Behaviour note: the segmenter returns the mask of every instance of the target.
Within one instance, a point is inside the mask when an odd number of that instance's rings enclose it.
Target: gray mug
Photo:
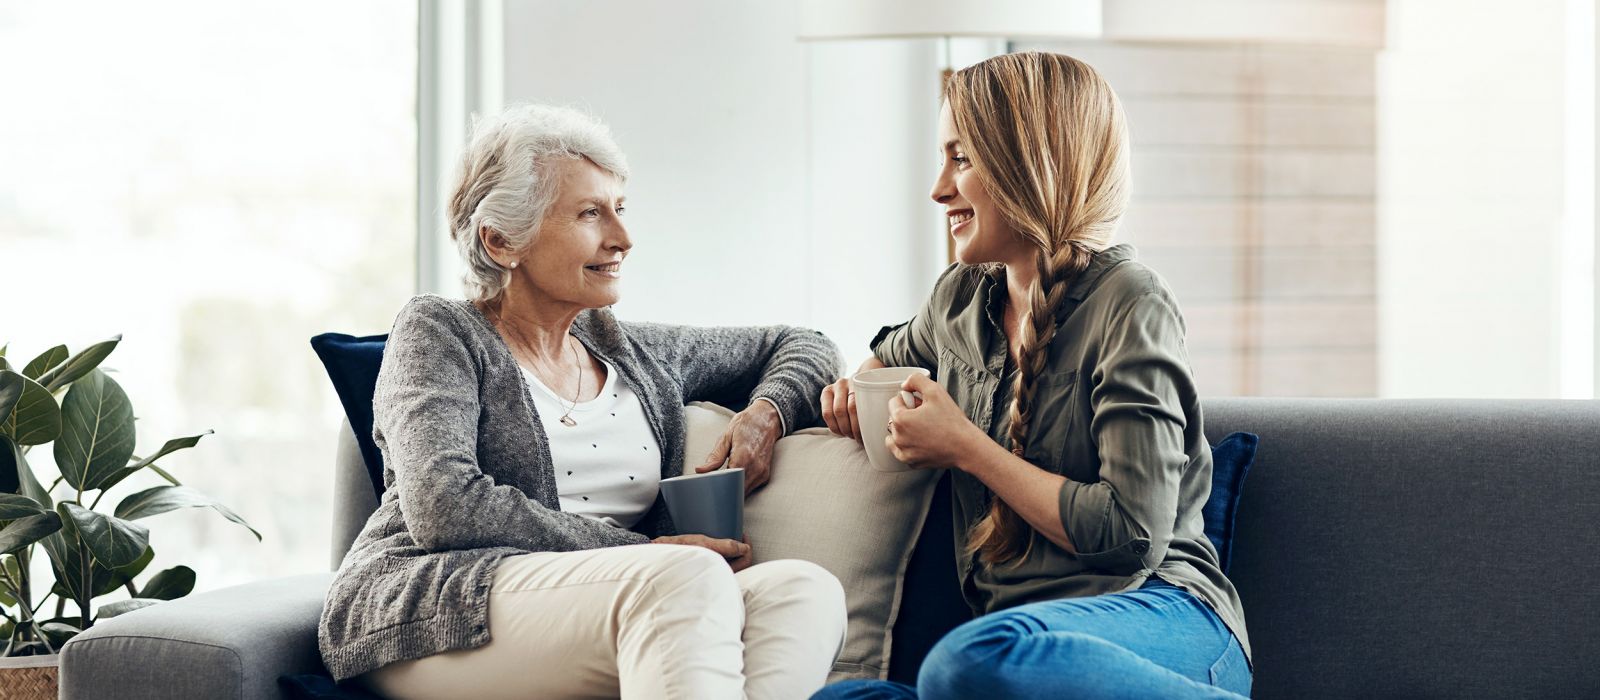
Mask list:
[[[678,532],[682,534],[700,534],[711,538],[743,540],[744,471],[737,468],[726,468],[700,474],[691,474],[665,479],[660,482],[661,491]]]

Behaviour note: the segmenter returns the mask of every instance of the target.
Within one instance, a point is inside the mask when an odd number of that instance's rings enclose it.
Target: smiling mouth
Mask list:
[[[947,213],[949,226],[951,231],[955,230],[962,227],[974,218],[974,214],[972,210],[960,210]]]
[[[607,273],[618,273],[620,270],[620,263],[607,263],[609,264],[585,266],[585,269],[598,272]]]

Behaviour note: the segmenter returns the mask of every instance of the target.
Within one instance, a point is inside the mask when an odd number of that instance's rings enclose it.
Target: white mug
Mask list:
[[[861,371],[851,378],[851,389],[855,394],[857,415],[864,445],[870,462],[877,471],[893,472],[911,470],[909,466],[895,458],[884,443],[888,435],[889,405],[894,396],[898,394],[907,408],[913,408],[920,404],[921,396],[919,392],[902,391],[901,386],[909,377],[918,374],[930,376],[929,370],[917,367],[889,367]]]

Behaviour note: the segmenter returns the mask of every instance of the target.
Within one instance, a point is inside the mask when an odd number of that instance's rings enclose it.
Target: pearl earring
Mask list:
[[[510,263],[510,268],[514,269],[517,267],[518,263],[517,261],[514,261]]]

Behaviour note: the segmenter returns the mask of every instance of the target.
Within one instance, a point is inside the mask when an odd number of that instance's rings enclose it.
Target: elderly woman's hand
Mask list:
[[[764,400],[756,400],[734,417],[727,430],[701,465],[694,470],[699,474],[725,467],[738,468],[745,470],[745,490],[747,494],[764,485],[770,478],[773,449],[782,432],[781,421],[773,404]]]
[[[660,536],[651,541],[655,544],[673,544],[704,547],[724,557],[735,573],[753,565],[753,550],[747,540],[717,539],[698,534]]]

